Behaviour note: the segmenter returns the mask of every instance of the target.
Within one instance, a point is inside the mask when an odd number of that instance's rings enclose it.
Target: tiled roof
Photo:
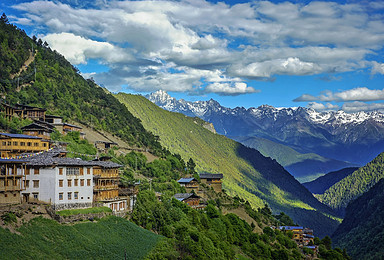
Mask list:
[[[92,161],[93,165],[96,166],[100,166],[106,168],[119,168],[124,166],[110,161]]]
[[[214,174],[206,173],[202,173],[199,175],[201,179],[217,179],[217,178],[221,179],[223,178],[223,174]]]
[[[21,159],[10,159],[0,158],[0,163],[24,163],[28,161]]]
[[[193,193],[178,193],[174,195],[174,198],[180,201],[182,201],[191,197],[199,198],[200,197],[196,195]]]
[[[280,226],[279,229],[281,230],[285,229],[286,230],[290,230],[299,229],[303,229],[303,227],[301,226]]]
[[[16,134],[4,133],[0,133],[0,135],[12,138],[18,138],[33,139],[42,139],[39,137],[33,136],[21,134]]]
[[[194,180],[196,181],[196,179],[194,178],[182,178],[176,182],[181,183],[188,183]]]

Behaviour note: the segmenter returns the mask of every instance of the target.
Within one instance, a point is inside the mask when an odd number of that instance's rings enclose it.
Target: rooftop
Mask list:
[[[12,138],[17,138],[32,139],[42,139],[39,137],[33,136],[21,134],[16,134],[4,133],[0,133],[0,137],[1,136]]]
[[[294,230],[301,229],[302,231],[303,227],[301,226],[280,226],[279,229],[282,230]]]
[[[221,179],[223,178],[223,174],[216,174],[206,173],[202,173],[199,175],[201,179]]]
[[[182,178],[177,181],[179,183],[190,183],[192,181],[198,181],[194,178]]]
[[[198,198],[200,197],[193,193],[178,193],[174,195],[174,198],[180,201],[184,201],[185,199],[192,198]]]

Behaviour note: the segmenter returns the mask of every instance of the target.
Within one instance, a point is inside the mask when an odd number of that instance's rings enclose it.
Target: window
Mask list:
[[[84,167],[80,168],[80,175],[84,175],[84,169],[83,168]]]
[[[63,168],[59,168],[59,175],[63,175]]]
[[[31,193],[33,194],[33,198],[36,199],[38,199],[38,193]]]
[[[84,186],[84,179],[81,179],[80,181],[80,185],[83,186]]]
[[[14,141],[13,144],[14,146],[18,146],[18,142]]]
[[[87,179],[87,186],[91,186],[91,180],[89,179]]]
[[[68,167],[66,170],[66,175],[79,175],[79,168],[72,168]]]
[[[68,200],[71,200],[72,198],[72,193],[70,192],[68,192]]]
[[[26,168],[26,170],[25,174],[28,175],[30,174],[30,168]]]
[[[2,143],[3,146],[6,146],[6,142],[4,140]]]
[[[72,186],[72,180],[68,179],[70,180],[67,180],[67,186],[70,187]]]
[[[45,143],[43,143],[43,147],[47,147],[47,144]]]
[[[74,186],[78,186],[78,179],[75,179],[74,182]]]
[[[25,146],[25,142],[20,142],[20,146]]]
[[[39,188],[39,180],[33,180],[33,188]]]
[[[8,146],[11,146],[12,144],[11,140],[10,142],[9,140],[7,143]]]
[[[31,181],[27,180],[25,182],[25,187],[28,188],[29,188],[29,184],[30,182]]]
[[[34,168],[34,174],[37,175],[39,174],[39,168]]]
[[[63,180],[59,180],[59,187],[63,187]]]
[[[37,147],[40,145],[38,143],[34,143],[34,146]]]
[[[91,168],[87,168],[87,174],[89,175],[91,172]]]
[[[59,200],[63,200],[63,193],[59,193]]]
[[[27,142],[27,146],[32,146],[32,143],[31,142]]]
[[[78,192],[74,192],[74,199],[78,199]]]

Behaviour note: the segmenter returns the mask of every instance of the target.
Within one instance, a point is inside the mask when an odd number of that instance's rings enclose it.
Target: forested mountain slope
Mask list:
[[[331,172],[314,180],[310,182],[303,183],[304,186],[311,192],[315,194],[321,194],[323,193],[332,186],[358,169],[358,167],[347,167],[349,168],[345,168],[338,171]]]
[[[185,160],[191,158],[196,162],[198,172],[224,173],[224,187],[231,195],[238,195],[248,200],[254,207],[262,207],[264,202],[268,203],[275,212],[283,211],[292,217],[298,223],[315,229],[316,235],[321,236],[328,234],[339,224],[322,214],[333,214],[330,210],[319,202],[296,180],[275,161],[262,155],[256,150],[249,148],[221,135],[215,134],[202,127],[205,123],[201,119],[188,117],[182,114],[170,112],[162,109],[141,96],[119,93],[116,97],[127,106],[131,113],[140,118],[146,129],[159,136],[162,144],[172,152],[180,154]]]
[[[384,237],[384,180],[382,179],[368,191],[347,205],[345,218],[332,237],[336,245],[342,248],[346,248],[349,254],[355,259],[384,259],[384,253],[383,241]]]
[[[325,194],[318,195],[319,200],[326,204],[335,209],[340,209],[343,211],[350,201],[354,200],[359,196],[366,192],[381,179],[384,177],[384,153],[380,153],[376,158],[366,165],[360,168],[351,174],[335,184],[323,193]]]
[[[71,119],[89,126],[107,131],[120,137],[133,146],[149,147],[154,153],[161,153],[161,147],[154,136],[145,130],[138,119],[133,116],[121,103],[91,80],[86,80],[80,75],[78,70],[74,67],[60,54],[51,50],[47,44],[35,38],[33,40],[28,37],[25,32],[10,24],[4,18],[0,22],[0,89],[1,95],[9,105],[19,103],[46,108],[48,114],[60,115],[67,119]],[[18,72],[30,55],[35,55],[34,62],[24,71],[20,75],[14,76]]]

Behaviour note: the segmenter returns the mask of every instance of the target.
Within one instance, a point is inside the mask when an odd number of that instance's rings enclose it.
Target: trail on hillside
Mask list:
[[[18,73],[12,74],[10,76],[11,79],[13,79],[19,76],[21,73],[26,71],[31,63],[34,61],[37,51],[34,54],[31,50],[29,58],[25,61],[22,67],[20,68]]]

